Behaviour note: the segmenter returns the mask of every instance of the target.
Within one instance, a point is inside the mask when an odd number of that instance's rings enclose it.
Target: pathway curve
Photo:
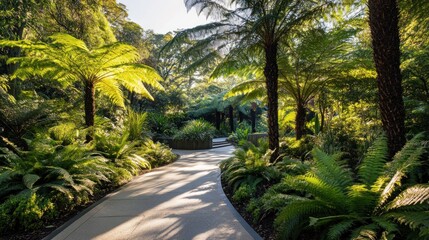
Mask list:
[[[57,240],[112,239],[185,239],[261,239],[247,224],[232,207],[222,191],[219,180],[220,171],[217,164],[231,155],[233,147],[223,147],[222,148],[200,151],[188,151],[180,150],[174,151],[182,157],[174,163],[143,175],[136,178],[118,191],[107,196],[96,206],[59,232],[53,239]]]

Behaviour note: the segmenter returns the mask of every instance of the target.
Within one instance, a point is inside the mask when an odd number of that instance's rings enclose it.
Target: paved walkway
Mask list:
[[[65,228],[52,239],[58,240],[110,239],[185,239],[260,239],[258,235],[250,228],[232,207],[224,195],[219,182],[220,171],[217,164],[231,155],[233,148],[228,146],[222,148],[200,151],[189,151],[179,150],[175,152],[181,155],[180,159],[174,163],[138,177],[118,191],[109,195],[99,204]]]

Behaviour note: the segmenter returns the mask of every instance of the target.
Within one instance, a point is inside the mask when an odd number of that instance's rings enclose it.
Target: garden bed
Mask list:
[[[0,236],[0,240],[39,240],[44,238],[53,232],[67,222],[82,213],[89,208],[95,204],[110,193],[114,192],[122,187],[128,183],[123,184],[123,185],[115,187],[107,187],[95,193],[85,205],[78,206],[71,211],[62,213],[60,218],[50,221],[45,223],[43,228],[38,229],[30,231],[22,232],[17,232]],[[152,170],[142,170],[139,176],[147,173],[157,168],[153,168]],[[161,167],[172,163],[176,161],[180,156],[176,154],[176,159],[173,161],[163,165],[157,167]]]

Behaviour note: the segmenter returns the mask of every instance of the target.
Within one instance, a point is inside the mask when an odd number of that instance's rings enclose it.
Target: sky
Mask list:
[[[153,29],[155,33],[164,34],[171,31],[188,28],[207,23],[205,16],[198,16],[195,9],[191,9],[188,13],[183,0],[118,0],[119,3],[126,5],[130,20],[137,23],[145,30]]]

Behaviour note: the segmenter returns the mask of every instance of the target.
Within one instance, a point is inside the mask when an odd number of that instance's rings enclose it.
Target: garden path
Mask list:
[[[220,184],[220,171],[218,165],[220,161],[231,156],[234,147],[229,146],[214,149],[194,151],[176,150],[174,151],[182,157],[174,163],[137,177],[119,190],[107,196],[97,205],[75,220],[50,235],[47,239],[63,240],[104,239],[204,239],[261,239],[235,210],[224,194]],[[224,139],[214,139],[219,142]]]

